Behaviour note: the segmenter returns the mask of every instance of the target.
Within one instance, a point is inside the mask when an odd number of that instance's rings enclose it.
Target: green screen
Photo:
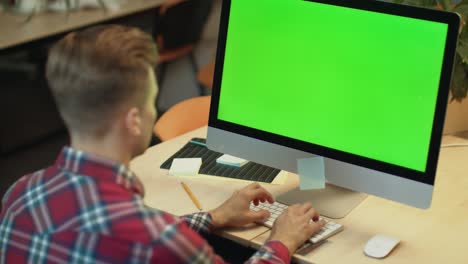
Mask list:
[[[446,24],[393,15],[297,0],[232,0],[231,5],[219,102],[218,119],[377,160],[424,172],[426,165],[441,71],[447,30]]]

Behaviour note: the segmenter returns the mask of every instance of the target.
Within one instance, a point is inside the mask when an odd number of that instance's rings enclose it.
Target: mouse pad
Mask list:
[[[224,154],[207,149],[206,144],[206,140],[201,138],[193,138],[183,147],[160,166],[163,169],[170,169],[172,162],[174,158],[202,158],[202,164],[199,173],[201,174],[225,177],[230,178],[269,183],[271,183],[280,172],[280,170],[276,169],[250,161],[242,167],[238,167],[220,164],[215,161]]]

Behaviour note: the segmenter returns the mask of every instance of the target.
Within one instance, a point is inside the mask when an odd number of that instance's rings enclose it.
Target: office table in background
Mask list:
[[[459,264],[468,263],[468,147],[441,148],[432,207],[428,210],[422,210],[372,196],[368,198],[343,219],[334,220],[346,226],[344,231],[330,238],[320,246],[305,255],[294,254],[294,260],[309,263],[441,263]],[[143,154],[132,161],[131,168],[141,179],[145,187],[145,202],[149,206],[163,210],[175,215],[182,215],[198,211],[179,184],[180,179],[168,175],[168,171],[159,168],[160,164],[174,153],[193,137],[206,137],[207,128],[204,127],[150,148]],[[215,180],[210,181],[188,178],[183,181],[188,184],[206,211],[218,206],[236,190],[243,187],[246,183]],[[366,257],[363,253],[364,244],[374,235],[379,233],[395,236],[402,240],[395,250],[385,259],[379,260]],[[261,225],[221,231],[220,235],[247,246],[258,247],[269,236],[269,229]],[[298,186],[298,176],[292,173],[284,185],[261,184],[276,196]],[[443,144],[456,143],[468,144],[468,140],[447,136],[443,140]]]
[[[31,20],[25,23],[26,16],[16,15],[9,12],[4,12],[0,13],[0,50],[6,49],[62,34],[73,30],[127,16],[157,8],[168,0],[127,0],[118,10],[114,11],[111,10],[105,11],[101,9],[88,9],[73,11],[68,14],[65,12],[46,12],[35,15]]]

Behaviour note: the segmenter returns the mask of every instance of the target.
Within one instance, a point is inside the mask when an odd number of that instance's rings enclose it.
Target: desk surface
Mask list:
[[[119,10],[106,12],[98,9],[92,10],[81,10],[72,12],[68,15],[64,12],[48,12],[35,15],[29,22],[25,23],[26,16],[14,14],[7,12],[0,12],[0,49],[4,49],[61,33],[100,22],[110,20],[156,7],[168,0],[127,0]]]
[[[294,255],[296,259],[311,263],[458,263],[468,263],[468,180],[467,167],[468,147],[461,148],[445,148],[441,151],[432,206],[429,210],[421,210],[376,197],[370,196],[347,216],[337,221],[345,225],[345,230],[329,239],[322,245],[304,256]],[[143,181],[146,191],[145,201],[149,206],[161,209],[176,215],[181,215],[197,211],[176,180],[168,175],[166,170],[159,169],[159,165],[192,137],[205,137],[207,128],[202,128],[148,149],[146,153],[133,161],[131,167]],[[234,190],[242,187],[247,183],[232,182],[228,184],[218,181],[197,180],[185,180],[199,199],[204,209],[209,210],[221,204]],[[396,236],[403,241],[386,259],[380,260],[371,259],[363,255],[362,251],[367,239],[378,233]],[[254,226],[223,232],[222,235],[243,244],[258,247],[270,235],[265,227]],[[298,185],[297,175],[291,175],[285,185],[263,185],[275,195],[282,193]],[[457,138],[445,137],[443,143],[452,143],[456,141],[468,142]]]

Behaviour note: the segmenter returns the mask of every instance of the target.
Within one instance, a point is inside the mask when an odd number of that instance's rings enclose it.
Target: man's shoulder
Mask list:
[[[2,199],[3,205],[6,206],[9,204],[9,201],[14,201],[16,200],[24,194],[28,188],[29,182],[34,179],[40,175],[44,175],[47,171],[49,171],[51,167],[48,167],[22,176],[8,188],[4,195]]]

